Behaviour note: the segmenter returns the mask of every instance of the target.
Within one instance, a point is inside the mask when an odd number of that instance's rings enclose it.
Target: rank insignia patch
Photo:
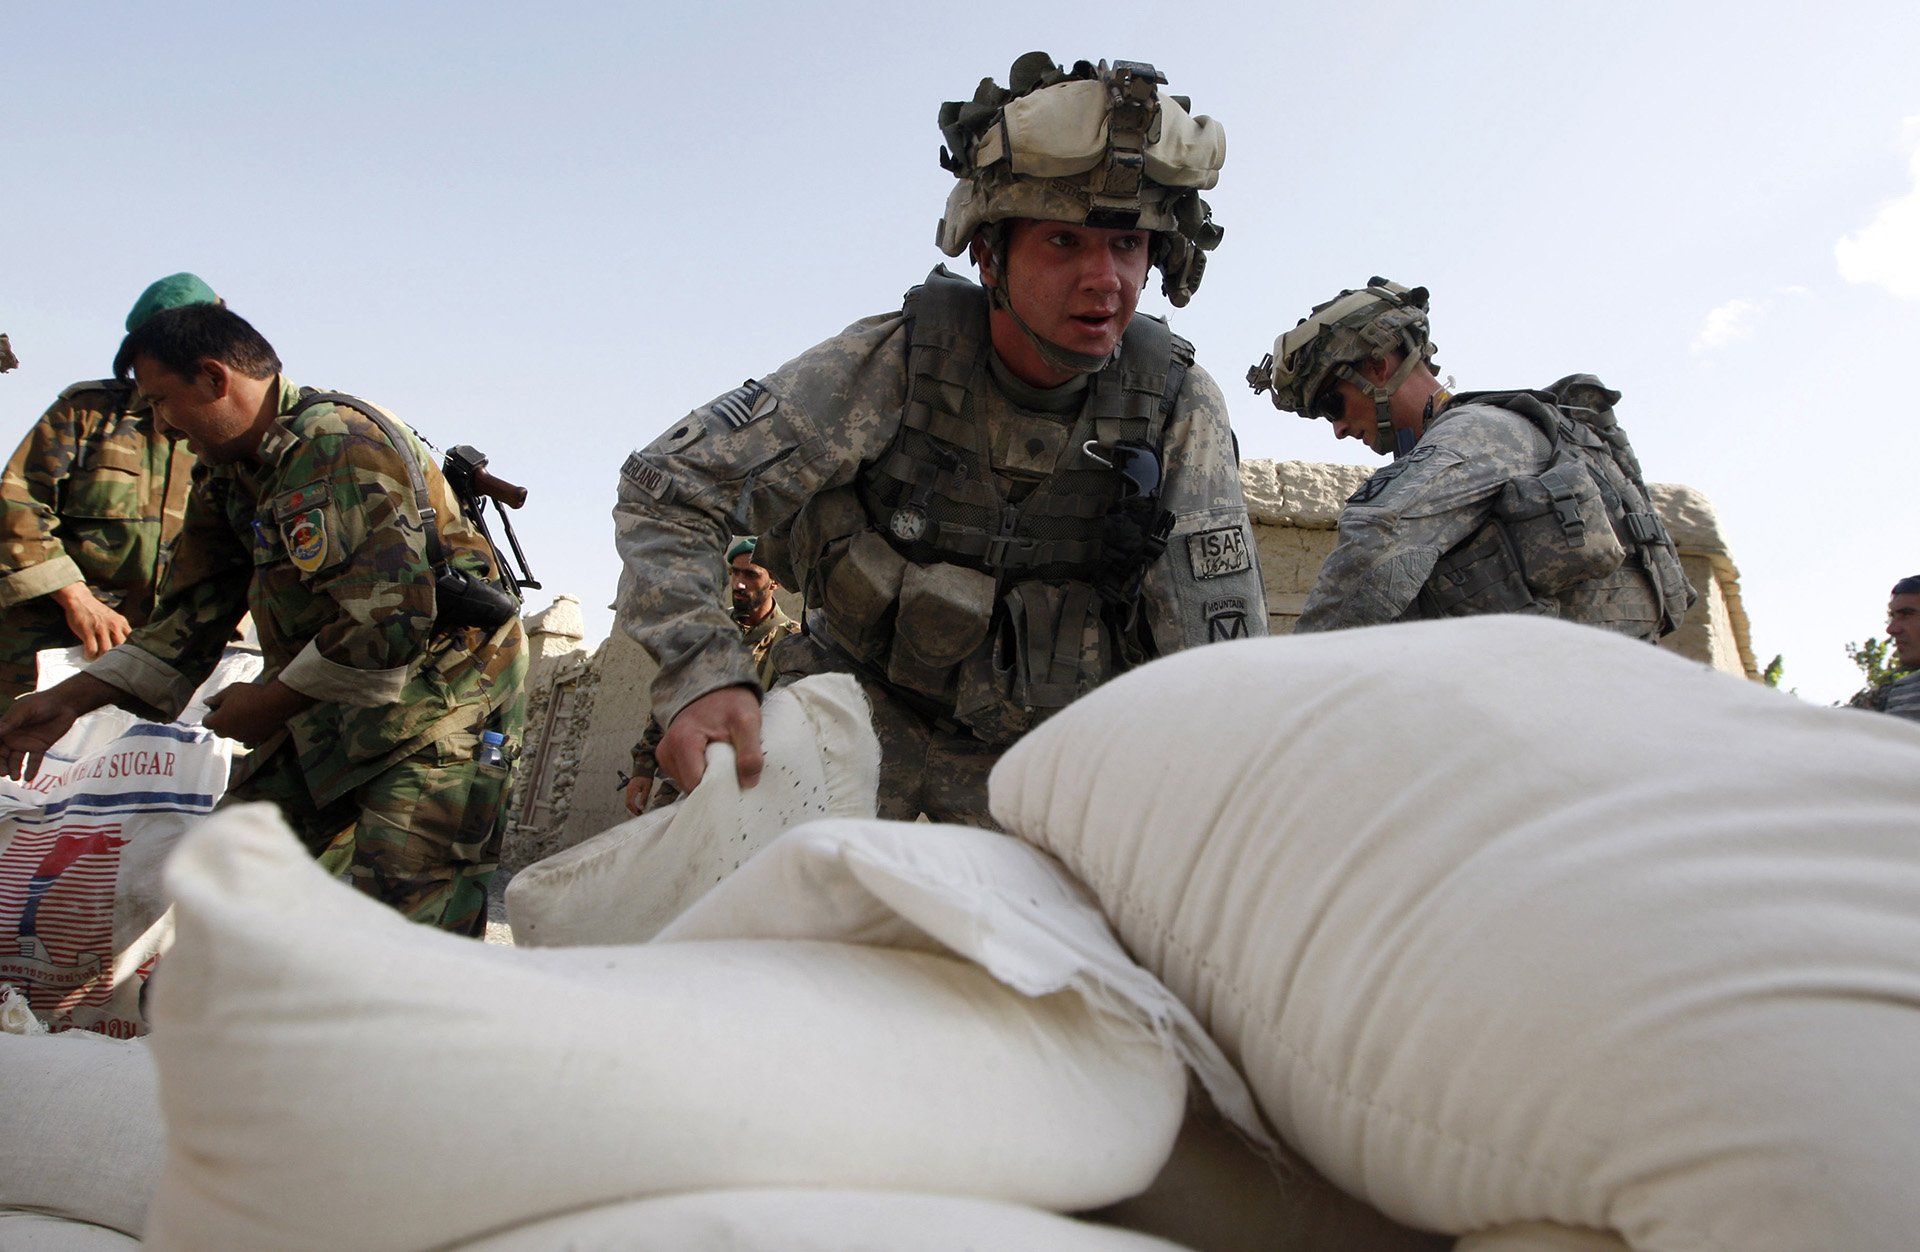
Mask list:
[[[740,387],[716,400],[710,407],[712,412],[726,422],[729,427],[737,430],[773,412],[778,402],[765,386],[754,380],[749,380]]]
[[[327,550],[327,540],[324,511],[316,508],[295,514],[282,520],[280,524],[283,538],[290,558],[296,567],[307,572],[315,572],[323,565]]]

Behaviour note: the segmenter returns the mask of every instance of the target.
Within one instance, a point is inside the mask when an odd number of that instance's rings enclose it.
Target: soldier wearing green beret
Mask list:
[[[182,522],[194,459],[187,447],[163,437],[130,381],[111,379],[76,383],[64,390],[15,451],[0,481],[0,713],[37,685],[37,652],[80,645],[90,660],[122,642],[150,614],[165,555]],[[219,302],[214,292],[197,275],[181,273],[156,281],[142,293],[125,320],[130,332],[164,309]]]
[[[163,718],[177,715],[215,664],[236,622],[251,610],[266,664],[260,681],[230,685],[209,699],[208,729],[253,746],[226,799],[273,801],[316,855],[350,842],[352,881],[414,920],[470,935],[484,925],[486,888],[497,862],[508,770],[524,717],[525,645],[515,602],[493,584],[492,556],[422,443],[386,413],[351,397],[302,390],[281,374],[278,355],[253,327],[223,307],[197,305],[160,312],[127,336],[114,365],[150,402],[160,428],[186,440],[202,462],[151,621],[67,682],[20,699],[0,723],[0,766],[12,777],[32,777],[40,756],[79,715],[110,702]]]

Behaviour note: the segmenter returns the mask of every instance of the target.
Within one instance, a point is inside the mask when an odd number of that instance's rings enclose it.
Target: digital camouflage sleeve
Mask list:
[[[1514,477],[1538,472],[1551,454],[1546,437],[1525,418],[1506,410],[1482,404],[1443,410],[1410,454],[1376,472],[1349,500],[1338,520],[1338,543],[1322,567],[1294,631],[1308,633],[1398,621],[1409,611],[1440,557],[1480,527],[1505,483]]]

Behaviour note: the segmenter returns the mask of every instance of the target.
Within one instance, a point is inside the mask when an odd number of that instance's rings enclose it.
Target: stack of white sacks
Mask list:
[[[519,941],[587,946],[492,948],[412,926],[319,872],[267,809],[241,808],[205,822],[168,865],[179,936],[156,981],[149,1045],[0,1037],[8,1116],[63,1132],[0,1140],[1,1247],[211,1248],[1233,1249],[1698,1250],[1911,1249],[1920,1215],[1908,1178],[1920,1156],[1920,728],[1885,716],[1818,708],[1595,630],[1511,617],[1216,645],[1159,662],[1093,693],[1021,742],[993,775],[994,813],[1015,836],[841,816],[871,805],[875,758],[851,683],[820,679],[768,700],[769,778],[740,796],[722,749],[694,796],[522,873],[508,896]],[[99,1195],[81,1194],[109,1121],[127,1129]],[[81,1112],[82,1072],[98,1075],[102,1107]]]

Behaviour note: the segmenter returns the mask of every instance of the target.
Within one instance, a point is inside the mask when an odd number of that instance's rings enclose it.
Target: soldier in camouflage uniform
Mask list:
[[[1225,154],[1222,128],[1157,88],[1165,81],[1149,64],[1080,62],[1067,71],[1037,52],[1016,61],[1006,89],[984,80],[972,100],[942,107],[943,163],[958,179],[936,237],[948,257],[968,252],[981,271],[978,285],[937,268],[899,311],[870,318],[691,414],[626,460],[614,514],[623,564],[621,621],[660,663],[653,708],[669,725],[658,756],[665,773],[687,787],[699,781],[708,742],[732,742],[743,784],[759,775],[759,678],[713,593],[712,572],[729,533],[758,533],[760,561],[805,598],[805,631],[774,649],[781,682],[826,670],[855,673],[872,703],[882,746],[881,816],[987,823],[985,776],[1006,746],[1032,725],[1113,675],[1157,655],[1217,640],[1265,633],[1266,611],[1226,408],[1217,387],[1160,319],[1133,315],[1150,266],[1173,304],[1185,305],[1220,234],[1198,192],[1214,186]]]
[[[772,688],[778,676],[771,656],[776,643],[801,631],[801,625],[781,609],[773,593],[782,585],[755,558],[757,536],[736,540],[727,553],[730,576],[732,616],[742,632],[742,642],[749,651],[757,678],[763,688]],[[625,786],[625,801],[629,811],[637,815],[658,804],[670,802],[680,795],[671,783],[661,780],[655,791],[658,766],[656,754],[663,730],[658,720],[650,717],[645,734],[632,750],[633,771]]]
[[[0,481],[0,713],[36,685],[38,651],[82,645],[90,660],[123,641],[130,630],[148,619],[166,550],[182,523],[194,460],[188,448],[164,437],[128,382],[113,379],[75,383],[63,391],[15,452]],[[156,281],[142,294],[126,319],[129,332],[162,309],[219,300],[199,277],[183,273]]]
[[[1651,640],[1676,629],[1694,598],[1671,539],[1652,508],[1637,459],[1611,411],[1619,396],[1590,375],[1569,375],[1544,391],[1449,393],[1434,374],[1427,324],[1427,292],[1374,278],[1365,289],[1344,291],[1279,338],[1272,353],[1247,374],[1255,392],[1271,390],[1276,408],[1332,421],[1337,437],[1353,437],[1395,460],[1351,495],[1339,521],[1339,542],[1321,570],[1295,629],[1303,633],[1421,618],[1518,611],[1560,617]]]
[[[1852,705],[1920,721],[1920,575],[1900,579],[1893,587],[1889,604],[1887,632],[1901,673],[1854,698]]]
[[[123,343],[115,372],[133,376],[163,428],[185,437],[201,460],[186,517],[152,620],[82,673],[49,690],[22,698],[0,724],[0,765],[19,778],[78,715],[109,702],[165,717],[177,714],[212,668],[238,619],[252,611],[266,664],[259,682],[230,685],[209,700],[208,728],[254,747],[226,799],[274,801],[317,856],[338,840],[351,842],[352,881],[413,919],[460,933],[476,933],[485,921],[485,892],[497,858],[508,769],[475,759],[482,731],[501,731],[512,753],[524,718],[525,641],[512,600],[483,581],[493,575],[488,546],[469,524],[424,444],[387,415],[350,398],[304,392],[282,376],[274,350],[251,326],[224,308],[197,306],[157,314]]]

